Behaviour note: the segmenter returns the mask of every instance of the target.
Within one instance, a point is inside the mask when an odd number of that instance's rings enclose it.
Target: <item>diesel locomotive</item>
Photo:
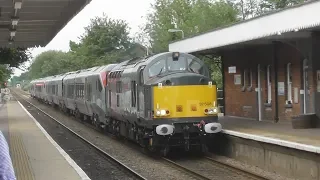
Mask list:
[[[79,119],[90,122],[96,126],[113,134],[127,138],[136,142],[150,151],[160,151],[164,156],[168,153],[171,147],[182,147],[187,151],[194,147],[206,151],[210,138],[221,131],[221,125],[218,121],[217,88],[215,82],[211,79],[209,70],[202,60],[190,54],[175,52],[165,52],[141,58],[134,58],[120,63],[87,69],[35,80],[31,82],[30,92],[31,96],[54,106],[60,107],[64,112],[75,115]]]

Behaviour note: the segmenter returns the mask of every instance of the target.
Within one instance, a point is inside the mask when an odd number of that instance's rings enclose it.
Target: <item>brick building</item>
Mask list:
[[[225,28],[219,29],[175,42],[169,44],[169,51],[176,51],[192,53],[213,54],[221,56],[223,68],[223,75],[225,106],[225,115],[230,116],[235,116],[252,118],[260,120],[285,121],[290,119],[294,115],[310,113],[316,113],[319,117],[320,113],[320,95],[320,78],[320,50],[320,19],[316,17],[320,14],[320,1],[310,1],[303,4],[241,22]]]

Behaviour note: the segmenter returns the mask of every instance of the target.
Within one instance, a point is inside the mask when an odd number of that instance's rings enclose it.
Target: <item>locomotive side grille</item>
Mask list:
[[[177,105],[176,108],[176,112],[182,112],[183,110],[183,109],[182,105]]]
[[[197,111],[197,106],[194,104],[192,104],[191,107],[191,111]]]

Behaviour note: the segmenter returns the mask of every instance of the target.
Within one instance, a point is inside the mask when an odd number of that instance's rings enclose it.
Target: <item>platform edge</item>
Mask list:
[[[266,143],[273,144],[294,149],[303,150],[301,151],[306,151],[314,153],[320,154],[320,147],[304,144],[300,143],[292,142],[275,138],[272,138],[261,136],[245,133],[229,130],[222,130],[221,132],[225,134],[242,138],[247,139],[249,139],[257,141]]]
[[[87,175],[76,163],[62,148],[58,145],[46,131],[40,124],[27,110],[20,102],[20,101],[17,100],[18,103],[22,108],[35,123],[37,126],[47,138],[52,144],[66,160],[75,170],[79,176],[80,176],[82,180],[91,180]]]

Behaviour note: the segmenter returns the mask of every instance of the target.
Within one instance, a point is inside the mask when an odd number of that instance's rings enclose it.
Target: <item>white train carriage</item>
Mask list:
[[[67,74],[66,75],[63,79],[62,81],[63,83],[63,91],[62,95],[63,99],[63,105],[62,105],[65,112],[68,112],[70,109],[72,113],[73,112],[76,110],[75,99],[75,78],[77,74],[78,71],[74,71],[76,72],[71,72]]]
[[[34,98],[35,98],[35,80],[32,80],[30,83],[30,87],[29,92],[31,97]]]
[[[107,78],[107,77],[109,73],[116,65],[117,64],[108,64],[110,65],[101,66],[96,69],[91,73],[87,75],[86,80],[86,94],[88,98],[87,102],[90,103],[89,110],[91,110],[91,115],[93,122],[96,126],[99,126],[105,124],[106,119],[107,107],[108,97],[106,96]]]
[[[69,73],[64,73],[66,74],[62,74],[54,76],[52,80],[52,84],[55,88],[53,98],[53,103],[58,106],[61,107],[63,107],[63,78]]]
[[[45,82],[46,91],[45,102],[49,104],[51,104],[53,100],[53,94],[55,91],[56,90],[51,87],[54,87],[52,80],[55,77],[53,76],[48,76],[50,77],[46,77]]]
[[[82,70],[77,72],[75,78],[74,76],[75,88],[75,94],[74,98],[76,115],[81,117],[79,118],[83,119],[83,117],[82,116],[85,115],[85,117],[92,117],[92,111],[90,103],[90,94],[91,90],[89,86],[86,86],[87,82],[87,77],[94,72],[94,70],[98,69],[100,67],[93,67],[91,68]]]
[[[45,101],[46,93],[46,88],[45,81],[46,83],[45,79],[47,78],[40,78],[42,79],[35,80],[35,97],[41,100]]]

